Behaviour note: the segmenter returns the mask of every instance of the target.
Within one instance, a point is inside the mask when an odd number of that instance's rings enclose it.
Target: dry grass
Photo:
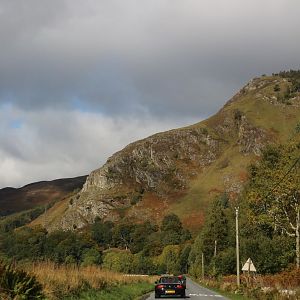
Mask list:
[[[263,286],[267,286],[279,289],[288,289],[299,288],[300,286],[300,270],[294,269],[293,270],[287,271],[282,272],[274,275],[266,275],[261,277],[261,281]]]
[[[58,265],[51,262],[47,262],[43,263],[36,263],[26,266],[25,268],[30,274],[35,275],[37,279],[43,286],[44,292],[49,299],[60,299],[64,296],[78,293],[83,290],[88,289],[102,290],[109,286],[111,286],[141,282],[147,282],[152,283],[155,281],[155,277],[147,276],[128,276],[102,269],[96,266],[84,267],[80,267],[69,265]]]
[[[47,227],[51,227],[51,226],[60,216],[64,214],[68,207],[70,199],[74,196],[73,192],[71,195],[55,203],[51,208],[47,210],[46,215],[45,214],[45,213],[41,215],[34,220],[29,224],[30,227],[43,226],[45,225],[45,222],[47,222]]]
[[[258,299],[262,300],[269,299],[275,299],[282,300],[289,299],[293,300],[295,299],[299,299],[300,293],[300,270],[295,269],[291,269],[274,275],[257,275],[249,278],[243,274],[241,276],[241,288],[244,294],[251,299]],[[217,280],[206,278],[202,283],[212,288],[216,288],[222,291],[233,293],[237,290],[236,279],[236,275],[228,275],[230,276],[225,276]]]

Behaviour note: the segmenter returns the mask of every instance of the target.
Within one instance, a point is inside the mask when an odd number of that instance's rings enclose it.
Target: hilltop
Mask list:
[[[259,158],[262,150],[267,144],[283,142],[289,139],[300,119],[299,73],[286,72],[270,76],[263,76],[252,80],[230,99],[220,111],[208,119],[190,126],[156,134],[145,139],[133,143],[111,156],[103,166],[89,175],[81,191],[74,196],[67,198],[53,206],[47,213],[47,230],[61,228],[65,230],[81,228],[93,222],[98,217],[104,220],[116,221],[124,218],[138,223],[146,220],[159,221],[166,213],[174,212],[180,217],[184,225],[193,230],[199,228],[203,223],[205,211],[213,198],[225,192],[229,195],[232,202],[238,196],[247,180],[247,169],[250,163]],[[35,220],[34,224],[42,224],[43,216]]]
[[[5,187],[7,188],[0,189],[0,216],[4,216],[30,209],[31,209],[37,206],[45,205],[53,203],[65,197],[75,190],[80,190],[82,187],[87,177],[88,176],[80,176],[80,177],[60,179],[49,181],[43,181],[29,184],[19,188]]]

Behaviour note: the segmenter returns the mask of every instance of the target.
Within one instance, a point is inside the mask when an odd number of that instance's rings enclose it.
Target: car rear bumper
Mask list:
[[[163,289],[157,289],[159,290],[155,290],[155,294],[162,296],[181,296],[185,295],[185,289],[175,290],[170,289],[166,289],[162,290]]]

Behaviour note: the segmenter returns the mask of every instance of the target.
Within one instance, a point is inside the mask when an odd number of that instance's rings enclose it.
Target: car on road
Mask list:
[[[178,275],[179,280],[180,280],[185,288],[186,288],[186,277],[183,275]]]
[[[182,280],[177,276],[167,275],[163,275],[165,276],[161,276],[159,280],[155,282],[155,298],[159,298],[162,296],[179,296],[183,298],[185,298],[185,291],[186,287]]]

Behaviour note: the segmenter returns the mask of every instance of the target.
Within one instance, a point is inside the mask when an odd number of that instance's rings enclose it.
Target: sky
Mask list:
[[[115,152],[132,142],[158,132],[195,123],[215,113],[244,85],[253,77],[289,69],[300,69],[300,33],[300,0],[96,0],[0,0],[0,188],[8,186],[18,187],[36,181],[84,175],[99,167]]]

